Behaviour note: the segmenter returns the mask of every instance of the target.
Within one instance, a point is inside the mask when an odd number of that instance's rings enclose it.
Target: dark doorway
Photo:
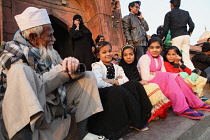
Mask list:
[[[54,30],[54,37],[56,38],[56,42],[54,44],[54,48],[60,55],[62,59],[67,58],[65,57],[73,56],[73,50],[69,49],[71,48],[70,45],[71,45],[70,38],[67,25],[63,22],[57,18],[51,15],[49,15],[52,25],[52,26]]]

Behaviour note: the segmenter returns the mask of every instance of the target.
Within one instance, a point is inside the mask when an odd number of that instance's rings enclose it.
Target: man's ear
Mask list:
[[[131,5],[129,8],[129,12],[131,12],[131,8],[133,8]]]
[[[33,44],[37,44],[38,42],[37,41],[38,35],[35,33],[30,33],[29,36],[29,41]]]

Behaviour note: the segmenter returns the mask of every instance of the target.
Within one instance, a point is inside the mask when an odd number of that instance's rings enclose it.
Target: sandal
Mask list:
[[[82,139],[85,140],[109,140],[104,137],[105,136],[100,136],[90,133],[89,133]]]
[[[145,125],[143,128],[139,129],[135,127],[131,126],[129,127],[132,129],[134,129],[138,131],[146,131],[150,129]]]
[[[188,109],[186,110],[180,114],[177,115],[179,116],[186,117],[192,119],[201,119],[205,117],[202,113],[199,113],[191,109]]]
[[[198,97],[202,100],[202,102],[208,101],[206,100],[210,100],[204,96],[200,96],[202,97]]]
[[[210,105],[206,104],[203,104],[203,106],[199,108],[195,108],[194,110],[199,110],[210,111]]]
[[[210,100],[209,99],[205,101],[202,102],[209,105],[210,105]]]

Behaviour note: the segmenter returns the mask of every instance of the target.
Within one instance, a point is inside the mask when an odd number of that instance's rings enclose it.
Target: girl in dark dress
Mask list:
[[[69,32],[70,33],[71,43],[71,47],[73,47],[73,56],[79,60],[80,62],[85,64],[87,70],[91,70],[91,65],[94,61],[95,62],[94,56],[92,52],[92,46],[94,46],[94,42],[92,39],[92,34],[88,28],[84,25],[82,18],[80,15],[75,15],[73,18],[73,25]]]
[[[118,140],[122,135],[126,133],[131,126],[135,128],[140,129],[144,127],[151,115],[151,110],[152,106],[142,85],[135,81],[129,81],[121,67],[112,63],[112,57],[111,53],[112,49],[111,45],[107,42],[103,41],[98,43],[96,51],[97,56],[101,60],[92,64],[92,70],[95,74],[99,91],[100,96],[104,110],[104,111],[96,114],[89,118],[89,131],[97,134],[106,136],[109,140]]]
[[[160,88],[157,84],[153,83],[149,83],[146,81],[141,79],[141,77],[139,74],[137,67],[137,59],[135,56],[135,50],[134,46],[130,45],[126,45],[122,47],[121,52],[121,60],[119,64],[123,69],[126,75],[130,81],[132,80],[139,81],[144,87],[151,102],[153,106],[150,119],[148,120],[150,121],[154,119],[158,119],[159,117],[164,118],[168,117],[167,116],[167,111],[168,109],[172,104],[169,100],[162,92]]]

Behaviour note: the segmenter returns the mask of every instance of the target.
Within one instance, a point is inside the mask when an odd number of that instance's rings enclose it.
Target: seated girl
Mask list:
[[[139,82],[135,81],[129,81],[121,67],[115,64],[111,63],[112,59],[112,47],[110,43],[105,41],[97,43],[96,51],[96,55],[101,60],[92,64],[92,70],[94,74],[95,74],[100,96],[104,110],[104,111],[92,116],[89,121],[90,132],[95,132],[93,133],[103,135],[112,140],[119,139],[122,135],[126,133],[131,126],[137,129],[143,128],[149,119],[151,115],[151,111],[152,107],[151,103],[143,87]],[[146,128],[146,126],[144,130],[148,128]]]
[[[210,102],[210,100],[206,98],[203,94],[203,88],[206,84],[207,79],[198,75],[199,74],[193,73],[192,73],[191,69],[190,69],[183,64],[181,52],[179,50],[176,46],[172,46],[167,49],[166,49],[164,57],[163,55],[164,61],[164,65],[166,69],[167,72],[177,73],[181,74],[180,75],[184,80],[193,90],[196,94],[204,103],[209,104]]]
[[[181,116],[193,119],[199,119],[204,118],[204,114],[203,113],[199,113],[193,110],[203,110],[210,111],[210,106],[206,104],[205,104],[197,97],[195,95],[190,88],[178,74],[174,73],[173,74],[166,72],[162,56],[160,56],[160,54],[162,50],[162,43],[161,39],[157,38],[151,38],[148,43],[148,49],[147,53],[140,58],[138,62],[137,67],[140,73],[142,79],[147,81],[150,83],[154,83],[158,84],[160,88],[165,95],[173,103],[172,107],[174,112],[180,116]]]
[[[152,110],[152,114],[149,120],[150,121],[156,117],[159,116],[162,118],[166,118],[167,116],[167,111],[168,109],[172,104],[168,99],[162,92],[157,84],[153,83],[149,83],[146,81],[142,80],[137,69],[137,60],[135,56],[135,51],[134,46],[130,45],[125,45],[121,50],[121,58],[122,58],[119,64],[123,69],[126,75],[130,81],[134,80],[135,81],[139,81],[144,87],[151,102],[153,106]]]

